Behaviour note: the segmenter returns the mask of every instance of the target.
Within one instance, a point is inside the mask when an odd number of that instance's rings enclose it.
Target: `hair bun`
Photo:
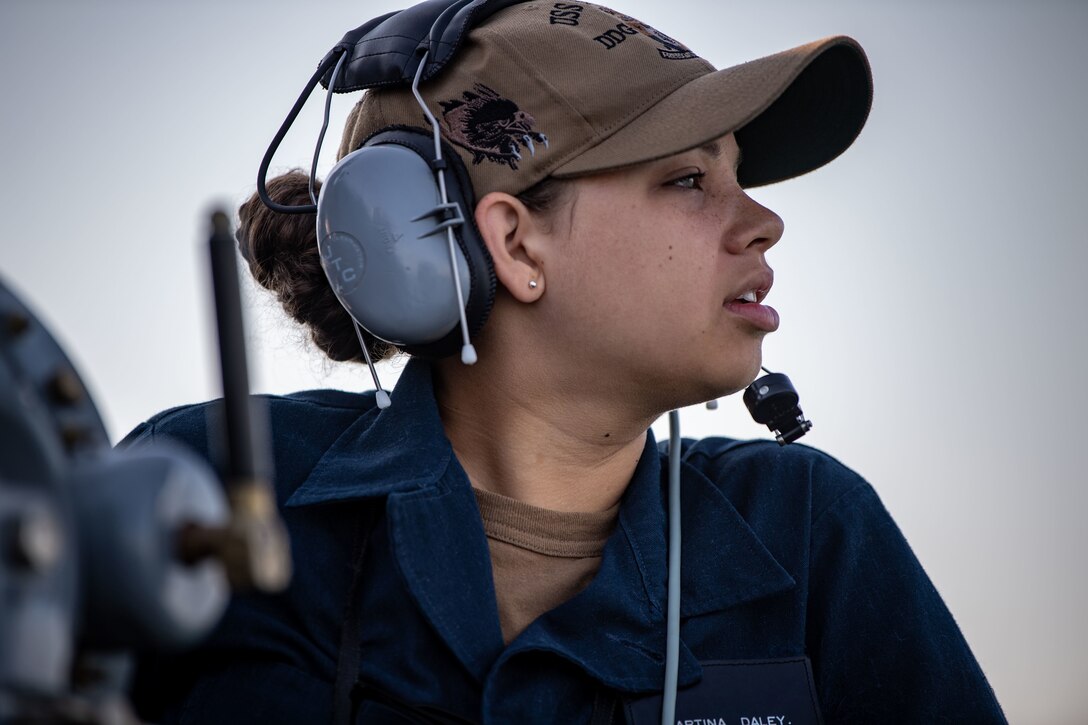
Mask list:
[[[363,362],[363,358],[352,320],[335,296],[320,263],[314,214],[281,214],[268,209],[254,193],[239,209],[240,223],[237,234],[240,251],[256,281],[274,294],[289,316],[309,328],[312,340],[332,360]],[[296,169],[267,181],[269,196],[278,203],[289,205],[310,204],[308,175]],[[389,358],[398,351],[395,347],[363,333],[373,360]],[[315,180],[315,194],[320,188],[320,183]]]

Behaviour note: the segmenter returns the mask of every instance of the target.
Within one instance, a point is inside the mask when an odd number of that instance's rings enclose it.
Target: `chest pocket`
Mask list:
[[[786,659],[702,662],[703,676],[701,682],[677,692],[675,725],[823,725],[809,660],[804,656]],[[661,722],[662,695],[653,695],[625,703],[625,715],[629,725],[656,725]]]

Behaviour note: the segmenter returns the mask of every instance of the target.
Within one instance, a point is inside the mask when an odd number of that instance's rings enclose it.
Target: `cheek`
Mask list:
[[[661,305],[668,297],[670,292],[691,271],[685,272],[686,261],[675,243],[671,244],[651,229],[649,224],[642,229],[634,225],[615,224],[609,227],[598,229],[593,238],[585,240],[585,248],[573,258],[571,272],[579,287],[578,294],[585,296],[605,312],[634,314],[647,305]]]
[[[683,197],[641,197],[634,193],[608,194],[588,185],[579,192],[573,224],[562,241],[561,255],[554,261],[554,279],[549,279],[549,289],[556,293],[564,314],[586,321],[617,323],[621,316],[635,317],[665,312],[665,319],[685,318],[686,334],[692,334],[692,325],[702,329],[714,324],[713,316],[720,311],[723,282],[720,268],[721,222],[705,208],[683,203]]]
[[[598,304],[615,298],[633,285],[639,284],[647,270],[646,257],[647,235],[640,233],[629,211],[604,204],[593,204],[580,200],[579,217],[570,235],[564,240],[559,275],[565,296],[582,299]]]
[[[608,261],[595,260],[579,269],[579,289],[573,291],[571,302],[579,307],[568,310],[568,314],[581,320],[590,336],[598,341],[628,349],[639,340],[653,339],[656,348],[670,356],[686,346],[708,340],[707,335],[716,335],[721,321],[720,292],[714,276],[714,263],[679,247],[662,240],[661,248],[642,255],[625,249]]]
[[[658,247],[651,256],[654,275],[665,288],[665,295],[658,302],[703,320],[703,315],[720,307],[723,282],[721,271],[721,256],[716,236],[711,229],[686,219],[673,224],[671,234],[660,239]]]

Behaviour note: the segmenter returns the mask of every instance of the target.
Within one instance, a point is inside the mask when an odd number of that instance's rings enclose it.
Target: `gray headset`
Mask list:
[[[496,284],[492,261],[472,218],[475,200],[472,184],[459,156],[441,141],[437,122],[418,94],[418,83],[436,76],[449,63],[467,32],[495,12],[522,0],[432,0],[402,11],[379,17],[347,33],[322,61],[264,155],[258,176],[258,195],[270,209],[284,213],[316,213],[318,245],[322,264],[336,297],[354,321],[369,365],[364,333],[396,345],[413,355],[429,358],[447,357],[460,349],[465,364],[476,362],[470,339],[484,325],[493,304]],[[285,206],[271,201],[265,183],[268,166],[284,135],[319,80],[332,93],[410,85],[431,124],[431,129],[397,126],[381,129],[333,166],[316,200],[312,192],[318,151],[311,170],[311,205]],[[328,99],[325,120],[318,142],[318,150],[328,122]]]
[[[432,358],[452,355],[465,340],[458,330],[463,309],[469,336],[478,332],[488,317],[494,298],[496,282],[491,258],[470,214],[476,205],[472,187],[459,156],[447,148],[440,158],[448,164],[445,202],[435,179],[433,144],[429,135],[419,130],[398,127],[379,131],[335,165],[323,185],[317,207],[318,244],[322,263],[337,298],[362,328],[379,339],[396,344],[412,354]],[[455,244],[453,256],[443,240],[452,233]]]

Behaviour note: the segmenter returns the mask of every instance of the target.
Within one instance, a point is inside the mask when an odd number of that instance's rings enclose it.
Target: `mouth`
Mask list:
[[[765,332],[773,332],[779,327],[780,319],[777,312],[774,308],[761,304],[768,294],[773,283],[773,274],[768,270],[757,278],[748,281],[745,288],[733,298],[727,298],[723,303],[723,307],[729,312],[742,318],[754,327]]]
[[[745,291],[734,299],[731,301],[743,304],[747,303],[754,304],[759,304],[767,295],[770,290],[764,289],[750,289]]]

